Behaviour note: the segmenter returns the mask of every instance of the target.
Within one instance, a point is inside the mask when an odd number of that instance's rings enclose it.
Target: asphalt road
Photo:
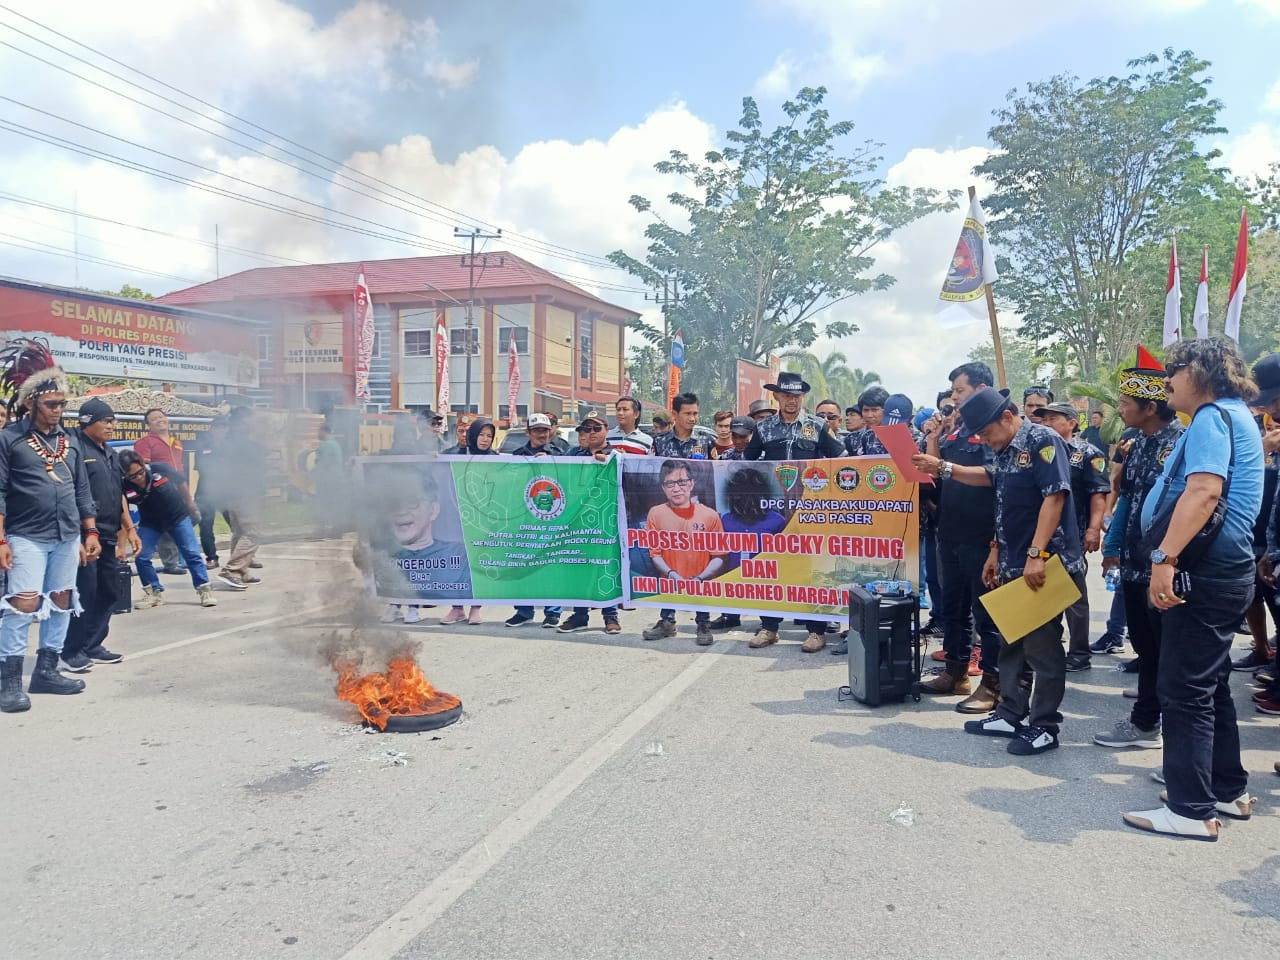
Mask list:
[[[622,636],[503,628],[507,608],[490,608],[485,625],[406,629],[432,682],[464,699],[463,721],[431,735],[364,734],[333,695],[333,675],[320,654],[351,610],[349,547],[315,541],[264,547],[264,583],[244,595],[219,591],[220,607],[201,610],[188,583],[172,577],[166,606],[116,618],[109,646],[128,655],[123,664],[95,666],[80,697],[37,697],[30,713],[2,716],[0,956],[18,958],[311,958],[984,957],[1238,957],[1273,951],[1280,938],[1279,722],[1247,710],[1248,685],[1237,675],[1245,757],[1260,804],[1252,823],[1229,823],[1217,845],[1152,837],[1122,827],[1121,811],[1157,805],[1158,751],[1109,752],[1089,744],[1092,732],[1128,711],[1114,657],[1096,657],[1094,670],[1070,678],[1062,750],[1017,761],[1003,743],[964,735],[951,698],[872,709],[835,700],[846,673],[843,658],[801,654],[795,628],[778,647],[749,651],[746,633],[728,634],[707,649],[694,647],[691,615],[682,615],[680,636],[652,644],[638,638],[652,611],[624,612]],[[890,819],[901,805],[912,808],[911,826]]]

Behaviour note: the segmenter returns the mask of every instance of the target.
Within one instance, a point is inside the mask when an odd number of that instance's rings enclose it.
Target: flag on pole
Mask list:
[[[1202,264],[1193,315],[1193,321],[1196,337],[1200,339],[1209,337],[1208,324],[1209,309],[1208,304],[1208,246],[1206,245],[1202,252]]]
[[[1239,343],[1240,324],[1243,302],[1246,291],[1248,248],[1247,223],[1247,211],[1242,207],[1242,216],[1231,280],[1224,332],[1226,336]]]
[[[622,396],[633,396],[632,392],[634,386],[630,371],[624,372],[622,387]]]
[[[672,341],[667,396],[667,409],[670,410],[675,397],[680,391],[681,374],[685,358],[685,351],[681,329],[677,331]]]
[[[1180,270],[1177,259],[1176,234],[1172,242],[1167,281],[1162,345],[1167,347],[1181,338],[1181,326],[1180,303],[1181,298],[1180,277]]]
[[[436,411],[446,415],[450,410],[449,349],[448,333],[443,312],[437,322],[435,342],[437,397]]]
[[[984,213],[975,195],[971,200],[968,211],[939,295],[942,306],[938,314],[939,325],[946,327],[955,327],[988,318],[985,286],[998,280],[994,252],[988,240]]]
[[[518,395],[521,384],[521,377],[519,368],[517,344],[514,327],[512,327],[509,341],[508,362],[509,391],[508,398],[508,417],[510,426],[515,426],[517,422],[517,403]]]
[[[356,343],[355,399],[366,401],[370,400],[369,373],[375,338],[375,324],[370,294],[362,265],[358,273],[354,294],[353,328],[355,333]]]

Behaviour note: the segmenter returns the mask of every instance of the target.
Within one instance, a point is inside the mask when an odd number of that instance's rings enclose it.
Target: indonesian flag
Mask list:
[[[514,328],[512,328],[509,342],[508,359],[508,367],[509,387],[508,402],[509,410],[508,414],[510,426],[515,426],[517,421],[517,400],[521,382],[521,378],[518,361],[517,341]]]
[[[622,388],[622,396],[632,396],[632,394],[634,383],[629,371],[624,373]]]
[[[667,397],[667,409],[670,410],[675,397],[680,391],[681,374],[685,359],[685,350],[682,333],[679,329],[672,340]]]
[[[449,352],[448,333],[443,314],[441,314],[436,327],[435,344],[437,395],[436,411],[442,414],[447,414],[450,409]]]
[[[971,203],[939,294],[939,299],[943,305],[938,314],[939,325],[946,327],[955,327],[988,318],[985,287],[998,279],[994,252],[988,240],[984,213],[975,195]]]
[[[1174,237],[1171,248],[1167,282],[1164,319],[1163,343],[1166,347],[1180,339],[1181,333],[1180,302],[1181,298],[1180,281],[1180,271],[1177,259],[1176,237]]]
[[[356,400],[370,400],[369,373],[375,337],[375,324],[370,294],[362,265],[357,276],[354,294],[354,328],[356,340],[355,396]]]
[[[1240,323],[1243,303],[1246,291],[1248,250],[1247,223],[1247,211],[1242,207],[1242,216],[1231,280],[1224,332],[1227,337],[1239,342]]]
[[[1200,339],[1205,339],[1209,336],[1208,323],[1209,310],[1208,303],[1208,247],[1206,244],[1202,253],[1202,264],[1193,315],[1193,320],[1196,337]]]

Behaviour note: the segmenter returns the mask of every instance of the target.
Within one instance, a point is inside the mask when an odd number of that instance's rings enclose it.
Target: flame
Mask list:
[[[339,673],[336,689],[339,699],[355,704],[364,719],[379,729],[385,729],[390,715],[419,715],[443,712],[459,705],[461,701],[453,695],[436,691],[412,658],[400,657],[391,660],[386,673],[372,673],[360,675],[357,662],[349,660],[335,660],[332,667]]]

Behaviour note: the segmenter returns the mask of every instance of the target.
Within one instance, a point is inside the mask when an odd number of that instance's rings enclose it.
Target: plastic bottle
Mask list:
[[[1118,566],[1114,566],[1107,571],[1105,575],[1105,583],[1107,591],[1112,592],[1116,591],[1120,583],[1120,570]]]

